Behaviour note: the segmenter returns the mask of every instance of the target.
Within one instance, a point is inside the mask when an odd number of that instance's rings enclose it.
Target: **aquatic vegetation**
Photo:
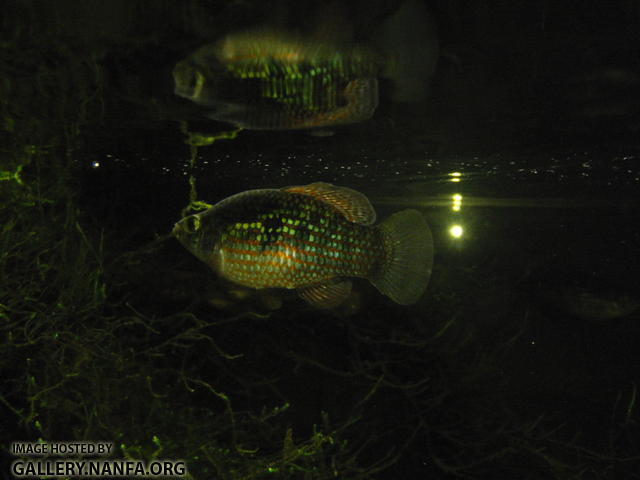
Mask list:
[[[15,171],[4,171],[0,172],[0,181],[14,181],[20,185],[24,185],[20,175],[23,165],[18,165]]]
[[[179,313],[160,318],[147,317],[115,293],[113,265],[108,262],[101,233],[88,231],[68,191],[59,185],[44,198],[22,191],[29,204],[15,197],[13,206],[3,205],[2,256],[0,260],[2,308],[1,312],[3,392],[0,401],[17,424],[3,443],[19,438],[44,439],[74,438],[79,439],[106,438],[115,442],[122,457],[151,459],[163,455],[186,457],[196,479],[212,471],[219,478],[258,478],[267,472],[313,470],[321,457],[333,458],[346,448],[326,418],[327,429],[320,427],[306,440],[272,424],[289,408],[286,404],[256,412],[236,411],[237,392],[224,393],[197,372],[204,365],[187,360],[201,348],[214,348],[213,362],[207,370],[222,372],[245,355],[225,353],[208,331],[226,323],[230,328],[251,316],[207,321],[189,313]],[[116,265],[133,264],[143,253],[122,257]],[[176,354],[192,366],[168,368]],[[34,160],[44,165],[53,160],[46,155]],[[50,181],[51,177],[38,179],[41,187]]]

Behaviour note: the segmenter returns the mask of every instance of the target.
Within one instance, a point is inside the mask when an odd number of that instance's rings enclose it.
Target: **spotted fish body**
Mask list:
[[[267,130],[311,128],[360,122],[372,116],[378,104],[378,86],[377,77],[382,64],[381,57],[365,47],[337,45],[316,40],[303,39],[280,32],[259,30],[230,34],[214,44],[206,45],[176,65],[174,69],[175,93],[201,105],[215,107],[209,118],[232,123],[243,128]]]
[[[419,212],[408,210],[398,213],[379,226],[373,226],[375,212],[365,196],[353,190],[322,183],[303,186],[247,191],[225,199],[205,212],[187,217],[175,225],[174,234],[190,251],[224,277],[241,285],[256,288],[296,288],[304,299],[318,307],[331,307],[341,303],[349,294],[352,286],[347,277],[368,278],[383,292],[399,303],[414,303],[424,291],[431,271],[432,255],[432,241],[428,226]]]
[[[295,288],[308,284],[324,281],[340,276],[368,277],[384,254],[379,233],[374,229],[349,222],[336,210],[316,201],[311,196],[293,195],[277,190],[266,190],[240,194],[232,208],[238,221],[229,223],[222,235],[218,261],[221,273],[229,279],[241,284],[256,288],[274,287]]]

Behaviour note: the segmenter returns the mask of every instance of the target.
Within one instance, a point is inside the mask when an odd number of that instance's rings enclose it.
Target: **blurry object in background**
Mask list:
[[[378,78],[382,76],[392,80],[394,101],[423,101],[427,94],[428,81],[434,70],[438,54],[436,28],[426,8],[418,1],[408,0],[384,22],[379,32],[375,33],[376,41],[364,44],[354,43],[348,23],[334,15],[325,22],[331,21],[334,25],[320,25],[312,35],[297,35],[281,29],[267,28],[230,33],[214,43],[206,45],[176,65],[173,71],[176,94],[203,106],[215,108],[208,115],[211,119],[231,123],[242,128],[262,130],[306,129],[362,122],[370,118],[378,106]]]
[[[425,101],[429,92],[429,81],[435,71],[440,53],[436,22],[421,0],[406,0],[397,11],[384,21],[379,31],[374,37],[373,42],[388,60],[383,76],[390,78],[393,82],[393,90],[390,98],[395,102],[412,103]]]
[[[637,97],[640,92],[640,74],[625,68],[606,67],[598,69],[585,74],[574,76],[568,80],[568,97],[574,117],[593,122],[606,122],[624,123],[624,130],[640,131],[640,102]]]
[[[323,183],[315,183],[310,185],[247,191],[228,197],[204,212],[186,217],[175,225],[173,235],[191,252],[223,277],[240,285],[256,288],[295,288],[308,303],[320,308],[332,308],[342,304],[351,294],[351,283],[347,277],[367,278],[381,292],[400,304],[412,304],[419,300],[427,286],[431,274],[433,259],[433,240],[427,223],[417,210],[406,210],[396,213],[377,226],[372,226],[377,216],[366,196],[351,189]]]
[[[594,321],[604,321],[613,320],[629,316],[640,308],[640,295],[627,285],[601,278],[593,272],[586,273],[553,269],[543,273],[539,272],[528,278],[521,285],[520,291],[528,298],[533,299],[535,303],[546,309],[581,320]]]
[[[587,289],[578,287],[567,287],[554,299],[557,305],[571,315],[585,320],[598,321],[603,321],[616,319],[628,316],[637,311],[640,306],[640,299],[629,296],[626,292],[612,291],[591,291]]]
[[[268,289],[260,290],[249,289],[235,285],[226,289],[210,289],[207,300],[210,305],[218,309],[238,313],[252,312],[256,315],[265,315],[269,312],[277,310],[281,308],[283,302],[279,295],[273,290]]]

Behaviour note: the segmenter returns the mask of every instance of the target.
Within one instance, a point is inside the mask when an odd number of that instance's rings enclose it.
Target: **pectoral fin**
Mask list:
[[[352,285],[349,280],[339,280],[331,282],[319,284],[298,288],[298,293],[303,299],[316,308],[327,309],[336,307],[345,301],[350,296]]]

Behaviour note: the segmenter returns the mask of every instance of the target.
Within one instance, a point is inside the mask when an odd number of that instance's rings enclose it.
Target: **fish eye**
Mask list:
[[[190,72],[189,71],[189,75],[187,83],[190,90],[193,91],[195,90],[197,85],[198,79],[198,73],[195,69]]]
[[[197,232],[200,228],[200,219],[197,215],[193,215],[191,216],[186,218],[185,221],[185,226],[188,233],[193,233]]]
[[[190,92],[191,98],[197,99],[200,95],[205,83],[205,78],[203,74],[196,68],[192,68],[186,80],[186,83]]]

